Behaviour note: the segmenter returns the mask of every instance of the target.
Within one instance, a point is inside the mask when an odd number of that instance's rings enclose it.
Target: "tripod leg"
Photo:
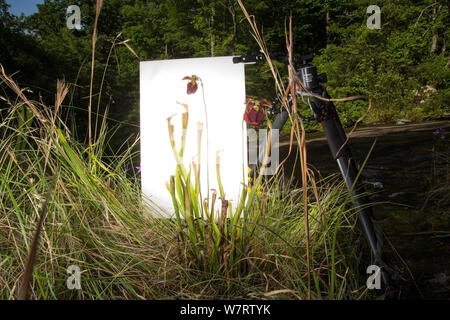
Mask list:
[[[283,111],[278,114],[277,115],[272,125],[272,127],[273,129],[277,129],[281,131],[289,117],[289,116],[288,112],[284,111]]]
[[[387,288],[390,286],[390,278],[385,268],[386,265],[383,260],[382,253],[382,235],[378,230],[375,222],[373,218],[373,214],[371,208],[365,207],[368,203],[367,197],[362,195],[364,193],[364,189],[360,181],[357,181],[358,171],[348,146],[344,145],[347,139],[337,114],[334,117],[322,121],[322,126],[334,159],[336,160],[347,187],[351,192],[353,203],[358,212],[359,219],[364,233],[370,247],[373,257],[373,263],[381,268],[381,279],[384,287]],[[335,108],[329,105],[328,108]]]

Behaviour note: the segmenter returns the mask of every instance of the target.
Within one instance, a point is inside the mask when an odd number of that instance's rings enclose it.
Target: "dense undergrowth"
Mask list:
[[[223,233],[218,233],[222,240],[220,255],[216,255],[216,268],[208,268],[209,261],[201,256],[210,249],[207,241],[195,243],[198,250],[192,250],[193,243],[187,237],[188,228],[179,228],[176,219],[162,219],[155,216],[153,210],[142,203],[138,177],[133,172],[133,159],[136,155],[131,147],[124,153],[107,157],[103,154],[107,144],[103,138],[96,139],[91,147],[76,142],[60,115],[67,88],[62,82],[58,85],[55,105],[50,107],[27,99],[25,91],[16,86],[12,79],[3,74],[1,81],[14,91],[4,98],[10,106],[0,123],[0,299],[16,299],[21,284],[33,237],[41,214],[45,214],[29,295],[33,299],[197,299],[238,298],[353,299],[367,297],[367,290],[359,269],[360,253],[354,228],[356,218],[344,186],[332,177],[317,182],[317,188],[308,188],[309,245],[310,267],[307,269],[304,206],[301,200],[303,190],[279,181],[285,179],[280,175],[270,183],[263,183],[263,190],[246,209],[247,220],[239,225],[239,240],[246,246],[238,246],[230,260],[229,238]],[[81,290],[69,290],[67,286],[67,268],[73,264],[81,269]],[[106,127],[104,123],[99,137],[106,137]],[[24,119],[24,108],[30,115]],[[49,207],[41,211],[47,200]],[[55,176],[55,187],[50,185]]]

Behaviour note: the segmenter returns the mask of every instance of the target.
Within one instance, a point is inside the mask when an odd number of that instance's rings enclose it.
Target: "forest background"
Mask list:
[[[324,0],[248,0],[243,2],[250,14],[254,15],[271,53],[285,52],[285,24],[290,14],[293,18],[294,52],[299,56],[309,53],[315,53],[314,63],[320,72],[326,72],[328,76],[327,90],[334,99],[354,95],[370,95],[373,100],[372,110],[363,121],[369,123],[406,119],[415,121],[448,117],[450,96],[450,60],[448,45],[450,32],[448,26],[450,7],[449,1],[378,0],[376,4],[381,8],[381,29],[369,29],[365,23],[370,15],[366,11],[373,1],[355,0],[346,1]],[[93,111],[102,117],[106,110],[109,126],[117,129],[111,138],[110,148],[119,148],[128,137],[139,133],[139,61],[196,57],[255,54],[259,49],[237,0],[175,0],[159,1],[137,0],[106,0],[103,5],[98,24],[93,85]],[[71,84],[69,99],[64,100],[64,114],[71,131],[81,141],[86,141],[90,83],[91,78],[92,36],[95,17],[95,0],[47,0],[38,6],[39,12],[26,17],[10,15],[6,1],[0,0],[0,62],[6,70],[22,87],[26,87],[29,98],[51,105],[55,97],[57,79],[62,79]],[[247,66],[246,71],[247,96],[272,100],[277,90],[267,64]],[[355,101],[337,104],[343,125],[350,126],[367,110],[367,101]],[[69,29],[67,25],[67,7],[77,4],[81,9],[81,30]],[[282,61],[276,64],[283,76],[287,74]],[[0,111],[9,109],[7,103],[0,99]],[[317,125],[310,124],[307,130],[321,130]],[[302,105],[302,111],[309,116],[308,106]],[[8,95],[6,86],[0,84],[3,94]]]

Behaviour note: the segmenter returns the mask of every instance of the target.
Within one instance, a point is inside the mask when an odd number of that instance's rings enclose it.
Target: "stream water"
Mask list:
[[[449,167],[448,159],[437,159],[433,147],[446,145],[448,153],[450,136],[450,121],[368,127],[357,130],[348,142],[355,160],[359,165],[363,163],[376,138],[376,143],[363,170],[362,179],[371,195],[371,201],[381,203],[374,206],[375,218],[386,235],[385,252],[389,262],[399,273],[401,280],[401,297],[407,298],[446,299],[450,298],[450,208],[435,205],[434,201],[426,201],[437,175],[442,175],[442,170]],[[307,138],[307,155],[309,165],[313,167],[324,177],[339,172],[338,166],[331,156],[326,140],[319,133]],[[290,174],[294,169],[294,177],[300,178],[300,167],[294,165],[296,144],[284,165],[285,173]],[[285,137],[280,140],[280,160],[288,155],[289,139]],[[433,132],[438,128],[446,128],[446,138],[443,142]]]

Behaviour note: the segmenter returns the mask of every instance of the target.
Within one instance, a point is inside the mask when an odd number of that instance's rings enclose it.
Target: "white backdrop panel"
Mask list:
[[[203,128],[201,156],[201,178],[202,193],[205,198],[207,193],[206,156],[206,123],[201,84],[195,94],[186,95],[187,80],[182,81],[182,77],[196,75],[203,80],[209,127],[209,175],[210,189],[219,190],[216,177],[216,151],[221,150],[221,177],[227,200],[230,200],[235,209],[247,175],[247,157],[246,126],[243,120],[245,96],[245,81],[244,64],[233,64],[231,57],[219,57],[149,61],[140,63],[140,117],[141,149],[141,174],[143,195],[162,210],[163,215],[169,216],[174,214],[171,197],[165,186],[165,182],[175,173],[176,164],[169,140],[167,118],[175,114],[171,121],[175,128],[175,139],[178,146],[180,145],[181,129],[181,115],[185,110],[177,101],[189,105],[189,120],[184,161],[186,168],[197,154],[197,124],[200,120],[204,124]]]

